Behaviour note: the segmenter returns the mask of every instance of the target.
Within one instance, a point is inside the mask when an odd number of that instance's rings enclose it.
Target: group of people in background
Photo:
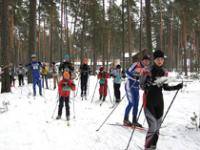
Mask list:
[[[128,103],[125,109],[123,120],[123,124],[127,126],[143,127],[138,121],[139,119],[138,110],[140,96],[139,93],[140,88],[142,88],[144,92],[143,97],[143,102],[142,106],[144,110],[144,112],[148,125],[148,131],[146,137],[145,146],[145,150],[152,149],[156,149],[156,147],[159,135],[159,130],[161,126],[164,108],[162,89],[167,90],[178,90],[182,88],[183,84],[181,83],[175,86],[169,86],[168,84],[164,84],[160,86],[153,84],[152,83],[159,77],[167,76],[167,71],[163,68],[164,62],[164,53],[160,50],[156,50],[153,54],[153,61],[149,55],[144,55],[141,60],[137,62],[133,62],[125,71],[126,76],[123,75],[122,67],[118,64],[108,72],[103,66],[99,66],[99,71],[97,75],[97,79],[99,84],[99,101],[105,101],[107,96],[108,86],[108,79],[113,77],[113,84],[114,94],[116,105],[121,101],[121,94],[120,90],[122,78],[127,78],[125,85],[125,90]],[[62,63],[61,61],[58,70],[54,61],[51,65],[51,70],[53,81],[53,90],[58,86],[59,100],[57,120],[61,118],[63,106],[65,105],[66,111],[66,119],[69,120],[70,118],[70,109],[69,105],[70,91],[74,91],[77,87],[75,85],[73,80],[77,78],[73,64],[70,61],[69,55],[65,54],[64,58]],[[39,88],[39,94],[42,95],[42,86],[44,89],[44,82],[47,89],[49,88],[48,83],[48,75],[49,71],[47,65],[47,64],[37,61],[37,57],[34,53],[31,57],[32,61],[25,66],[30,69],[32,73],[33,83],[33,95],[36,96],[36,84]],[[86,97],[88,88],[88,82],[91,71],[89,64],[88,66],[88,61],[85,57],[80,65],[79,72],[80,72],[79,77],[81,85],[81,97]],[[18,74],[19,86],[24,85],[24,76],[26,72],[22,64],[19,64],[19,66],[16,70],[17,76]],[[13,87],[15,83],[14,72],[12,65],[9,70],[10,81]],[[130,122],[129,118],[131,110],[132,112],[131,117],[132,117]],[[59,82],[59,76],[61,77]]]

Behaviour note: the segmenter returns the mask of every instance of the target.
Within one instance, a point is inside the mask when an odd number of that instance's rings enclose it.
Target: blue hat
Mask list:
[[[64,57],[63,61],[64,60],[68,60],[70,58],[68,54],[65,54]]]

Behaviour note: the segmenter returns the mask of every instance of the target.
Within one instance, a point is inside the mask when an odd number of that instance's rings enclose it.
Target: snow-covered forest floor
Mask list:
[[[96,131],[108,115],[112,110],[111,106],[114,101],[112,79],[109,79],[109,88],[108,95],[105,102],[100,106],[98,91],[98,85],[94,94],[94,98],[91,104],[91,100],[97,81],[96,77],[91,76],[88,85],[89,89],[87,99],[82,101],[80,95],[80,85],[76,97],[73,95],[77,93],[71,93],[70,104],[70,126],[67,126],[64,108],[61,120],[55,120],[57,113],[57,108],[52,120],[52,115],[57,104],[58,97],[57,90],[52,90],[44,89],[43,96],[37,95],[34,99],[32,92],[32,85],[26,85],[22,87],[18,87],[16,82],[16,87],[12,87],[12,92],[8,93],[0,94],[0,106],[1,110],[0,117],[0,150],[37,150],[41,149],[46,150],[110,150],[124,150],[128,142],[132,130],[131,129],[118,126],[108,125],[111,123],[122,122],[127,101],[126,96],[107,121],[98,132]],[[200,150],[200,131],[195,130],[195,126],[190,121],[194,111],[199,118],[200,113],[200,84],[199,80],[191,80],[191,82],[185,82],[185,86],[178,94],[172,107],[163,124],[163,127],[160,131],[160,137],[157,145],[159,150]],[[138,149],[136,145],[143,147],[146,133],[145,131],[135,131],[129,148],[131,150],[136,150]],[[165,109],[166,110],[170,103],[176,91],[172,91],[170,92],[164,91]],[[142,113],[138,121],[141,123],[146,127],[147,127],[143,112]],[[124,94],[124,81],[121,86],[121,98]],[[53,86],[52,80],[49,80],[51,89]],[[139,109],[140,109],[142,102],[142,97],[141,97]],[[5,109],[6,105],[8,110],[4,112]],[[142,91],[140,91],[140,95],[142,96]],[[78,81],[75,82],[78,86]],[[197,117],[197,124],[199,120]]]

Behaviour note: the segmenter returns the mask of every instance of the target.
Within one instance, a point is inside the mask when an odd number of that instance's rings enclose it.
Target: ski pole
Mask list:
[[[113,103],[110,90],[108,85],[108,91],[111,104],[113,104]]]
[[[53,117],[55,113],[57,106],[58,106],[59,96],[58,95],[60,94],[57,94],[57,98],[58,98],[56,102],[56,104],[51,117],[53,120]]]
[[[92,104],[94,96],[97,86],[98,82],[98,78],[94,89],[93,95],[91,101]]]
[[[75,115],[75,103],[73,99],[73,118],[75,119],[76,118]]]
[[[161,125],[162,125],[171,107],[173,103],[174,102],[177,95],[180,89],[178,89],[175,94],[166,112],[162,120]]]
[[[128,150],[129,147],[133,136],[134,134],[135,129],[134,127],[131,133],[131,136],[130,137],[127,145],[125,150]],[[137,119],[137,121],[138,121],[142,111],[143,105],[142,103],[142,105],[139,112]]]
[[[95,130],[98,131],[99,131],[105,123],[113,113],[117,107],[118,107],[120,103],[124,98],[126,95],[126,93],[122,98],[120,102],[116,104],[112,111],[110,112],[106,118],[99,127],[99,128]]]
[[[77,90],[74,97],[76,97],[77,96],[80,83],[80,76],[78,79],[78,83]]]

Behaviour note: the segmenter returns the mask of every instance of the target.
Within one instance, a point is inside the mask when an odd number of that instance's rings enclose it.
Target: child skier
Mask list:
[[[99,72],[97,78],[98,76],[100,86],[99,91],[100,97],[100,101],[103,97],[103,101],[105,101],[107,94],[108,83],[107,79],[110,78],[110,75],[105,71],[103,65],[101,68],[100,66]]]
[[[72,89],[74,92],[75,88],[75,85],[71,79],[70,78],[70,73],[66,71],[64,71],[63,74],[63,80],[62,78],[58,85],[58,90],[60,98],[59,99],[58,113],[58,117],[57,115],[56,119],[60,119],[61,118],[63,105],[65,102],[66,114],[66,118],[68,122],[70,118],[70,108],[69,104],[70,92]]]
[[[113,85],[114,89],[114,93],[116,101],[116,103],[119,103],[120,101],[120,97],[121,93],[120,92],[121,80],[122,76],[121,67],[120,65],[117,65],[116,68],[112,69],[111,74],[111,76],[115,79],[113,80],[114,84],[114,87]]]
[[[170,91],[171,90],[177,90],[182,88],[183,84],[181,83],[175,86],[168,86],[168,84],[160,84],[159,82],[159,85],[151,84],[158,78],[167,75],[165,70],[163,69],[164,59],[164,54],[162,51],[158,50],[153,53],[154,61],[153,65],[147,70],[149,70],[147,74],[142,77],[141,84],[144,90],[143,101],[144,99],[144,105],[143,103],[145,116],[146,117],[149,128],[146,137],[145,146],[145,150],[152,150],[156,149],[157,142],[159,137],[159,130],[161,126],[164,107],[162,89]]]

